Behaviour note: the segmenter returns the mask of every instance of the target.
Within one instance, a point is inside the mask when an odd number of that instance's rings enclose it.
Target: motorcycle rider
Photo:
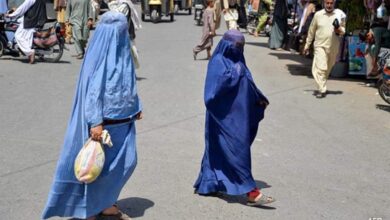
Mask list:
[[[6,14],[6,16],[11,18],[18,17],[23,15],[24,16],[17,20],[20,24],[18,28],[15,33],[15,39],[19,48],[29,59],[30,64],[34,63],[35,56],[35,52],[32,48],[33,39],[35,28],[42,28],[45,23],[47,18],[46,13],[46,0],[25,0],[14,12],[10,14]]]

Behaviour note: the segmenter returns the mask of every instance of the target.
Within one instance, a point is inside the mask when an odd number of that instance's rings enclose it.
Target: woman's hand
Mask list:
[[[99,126],[92,127],[90,130],[91,139],[95,141],[101,141],[102,139],[101,134],[102,136],[103,126],[104,125],[97,125]]]
[[[266,109],[269,104],[269,102],[265,100],[260,100],[259,102],[258,100],[258,105],[259,105],[265,108],[263,109]]]
[[[87,22],[87,27],[90,29],[92,29],[93,25],[93,21],[90,17]]]
[[[142,111],[140,112],[136,115],[136,120],[141,120],[143,118],[143,114]]]

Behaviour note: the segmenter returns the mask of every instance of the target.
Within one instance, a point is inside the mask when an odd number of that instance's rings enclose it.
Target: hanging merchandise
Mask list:
[[[384,0],[382,0],[382,4],[377,8],[377,18],[382,19],[388,20],[387,19],[387,11]]]

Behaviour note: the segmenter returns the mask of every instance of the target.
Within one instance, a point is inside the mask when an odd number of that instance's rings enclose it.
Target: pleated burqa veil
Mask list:
[[[81,69],[70,119],[68,125],[63,146],[57,166],[53,183],[42,218],[44,219],[54,216],[84,218],[92,216],[111,206],[117,201],[120,191],[132,173],[136,165],[135,125],[133,120],[125,123],[105,126],[111,136],[113,144],[112,148],[104,147],[106,159],[102,172],[95,182],[88,184],[81,183],[75,178],[73,164],[78,152],[89,137],[89,128],[100,124],[106,119],[116,120],[129,118],[133,119],[141,110],[141,106],[137,93],[135,72],[130,50],[130,45],[126,17],[120,13],[108,12],[102,16],[87,50]]]
[[[256,86],[246,65],[243,53],[243,49],[245,41],[244,37],[239,31],[233,30],[226,32],[216,48],[208,66],[204,95],[204,100],[206,107],[205,142],[205,152],[203,158],[199,176],[194,186],[196,191],[200,194],[206,194],[216,192],[222,192],[231,195],[238,195],[246,193],[254,189],[256,185],[251,172],[251,155],[250,148],[258,129],[259,122],[263,119],[264,113],[264,107],[258,104],[261,101],[268,101]]]

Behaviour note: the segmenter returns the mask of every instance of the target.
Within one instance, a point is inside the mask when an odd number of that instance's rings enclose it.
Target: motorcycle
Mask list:
[[[189,15],[193,14],[192,13],[192,5],[191,1],[193,0],[174,0],[174,13],[177,14],[178,14],[179,10],[187,10]]]
[[[381,75],[379,79],[377,84],[378,92],[382,99],[389,104],[390,104],[390,48],[381,48],[381,50],[378,56],[378,64]]]
[[[168,16],[170,17],[170,21],[173,22],[174,20],[174,4],[173,0],[142,0],[141,3],[141,11],[142,9],[141,17],[142,21],[145,21],[145,16],[150,16],[150,20],[154,23],[156,23],[160,21],[162,16]]]
[[[204,6],[203,4],[195,4],[194,19],[195,20],[197,25],[199,26],[203,25],[203,19],[202,21],[203,16]]]
[[[35,51],[35,55],[42,60],[53,63],[58,62],[61,58],[63,54],[64,46],[64,30],[61,30],[61,27],[59,23],[55,23],[53,26],[46,30],[42,30],[34,32],[33,43],[32,47]],[[4,14],[0,14],[0,57],[4,55],[9,55],[14,57],[18,57],[21,55],[25,55],[19,48],[17,44],[14,36],[16,31],[19,26],[18,21],[11,19],[6,19]]]

